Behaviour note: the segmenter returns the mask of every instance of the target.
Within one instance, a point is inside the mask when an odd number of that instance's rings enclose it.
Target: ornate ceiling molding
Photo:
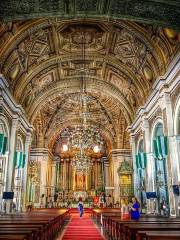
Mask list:
[[[74,76],[78,74],[70,69],[65,71],[62,66],[64,64],[75,61],[76,62],[81,60],[81,55],[77,50],[73,56],[70,56],[68,52],[63,50],[62,43],[64,41],[62,38],[65,27],[69,26],[73,26],[77,24],[82,24],[82,20],[66,21],[59,22],[57,19],[46,19],[44,20],[37,20],[30,22],[29,21],[21,24],[16,27],[12,36],[9,41],[5,41],[5,45],[1,45],[4,52],[0,54],[2,69],[7,79],[9,78],[12,90],[17,100],[22,98],[22,93],[24,96],[25,85],[36,78],[42,78],[44,72],[46,76],[48,71],[54,70],[56,75],[56,80],[65,78],[60,74],[64,71],[66,74],[71,72]],[[108,77],[119,76],[119,83],[123,77],[128,81],[133,83],[141,98],[136,99],[137,102],[141,99],[145,100],[152,84],[152,79],[160,75],[165,67],[164,57],[159,47],[151,38],[153,36],[148,36],[147,32],[144,27],[134,23],[122,21],[112,21],[112,24],[93,19],[91,22],[92,26],[101,28],[101,37],[103,31],[107,31],[105,35],[106,37],[106,41],[102,40],[105,45],[101,51],[93,51],[91,54],[87,53],[87,61],[92,61],[94,58],[97,63],[101,65],[101,69],[97,70],[104,80],[109,81]],[[135,48],[130,46],[135,42],[143,43],[140,49],[143,47],[145,52],[139,56],[138,56],[140,67],[135,66],[131,62],[134,57]],[[44,56],[37,55],[38,52],[43,52],[45,48],[46,52]],[[36,64],[28,65],[29,58]],[[119,36],[123,37],[118,44],[117,44]],[[141,106],[144,102],[140,101],[137,106]],[[32,41],[33,45],[25,46]],[[122,60],[119,56],[121,57],[122,53],[125,54]],[[23,46],[27,49],[24,53],[23,51]],[[111,46],[113,46],[113,53],[111,53]],[[73,34],[77,35],[75,29]],[[49,48],[48,53],[45,47]],[[86,20],[84,24],[89,24]],[[165,45],[163,49],[168,49]]]
[[[75,92],[80,92],[81,88],[81,79],[74,79],[74,77],[69,78],[71,79],[62,80],[64,81],[56,82],[52,83],[40,92],[39,93],[34,100],[29,104],[29,108],[27,110],[29,117],[30,122],[33,122],[36,116],[36,115],[41,108],[48,103],[50,99],[52,99],[56,96],[62,95],[71,94]],[[97,93],[97,95],[100,91],[104,94],[111,97],[114,101],[119,103],[122,107],[122,109],[127,118],[127,120],[128,124],[132,122],[133,117],[135,113],[134,110],[127,100],[122,94],[119,90],[118,88],[107,82],[105,82],[100,79],[95,78],[91,78],[89,77],[86,82],[87,82],[87,92],[92,94]]]
[[[34,81],[35,78],[42,78],[42,77],[47,75],[49,70],[49,72],[53,71],[58,71],[59,65],[66,63],[70,61],[78,61],[78,57],[76,54],[76,56],[69,58],[69,56],[63,56],[62,58],[56,57],[48,59],[47,61],[42,64],[37,65],[36,68],[31,69],[29,70],[29,74],[21,75],[23,76],[17,80],[14,91],[15,97],[21,104],[26,88],[31,81]],[[106,64],[106,68],[107,68],[111,71],[114,76],[116,75],[119,78],[124,79],[124,81],[132,83],[141,97],[145,100],[147,96],[147,91],[148,85],[143,79],[139,77],[138,72],[135,76],[133,73],[130,69],[126,68],[121,64],[117,62],[118,61],[113,58],[109,57],[100,57],[96,55],[91,54],[90,56],[86,56],[86,60],[93,61],[93,59],[97,59],[95,60],[100,64]],[[59,78],[55,81],[61,81],[66,78],[70,78],[71,76],[66,77],[62,75],[63,76],[59,76]],[[78,76],[76,72],[73,76],[74,78],[78,78],[81,76],[80,72]],[[106,81],[110,81],[107,76],[104,80]],[[98,76],[102,78],[104,76]],[[141,105],[144,102],[140,102]],[[38,91],[40,90],[38,87]]]
[[[128,0],[119,1],[115,0],[93,0],[89,1],[83,0],[60,0],[28,1],[22,1],[18,0],[16,1],[11,0],[7,1],[2,1],[0,4],[0,21],[23,20],[36,18],[43,17],[57,17],[65,19],[71,19],[80,17],[87,18],[92,17],[96,17],[110,19],[126,19],[140,22],[173,27],[171,28],[179,29],[180,23],[179,17],[180,13],[180,5],[179,1],[175,0],[167,1],[169,0],[154,0],[150,1]]]
[[[109,132],[111,128],[118,136],[117,142],[121,145],[121,141],[124,136],[117,132],[120,125],[123,133],[126,127],[131,124],[138,108],[143,105],[150,94],[154,82],[158,76],[162,75],[173,58],[180,48],[178,40],[180,35],[173,30],[160,28],[155,26],[136,23],[126,21],[101,19],[97,17],[89,19],[66,19],[56,18],[9,22],[0,24],[0,71],[4,74],[8,81],[11,91],[19,104],[23,106],[31,122],[35,125],[37,124],[37,130],[36,134],[40,134],[40,140],[47,133],[57,125],[54,125],[58,118],[61,120],[58,124],[64,125],[69,119],[75,119],[74,116],[78,111],[70,107],[71,103],[67,101],[71,94],[79,93],[81,88],[82,74],[87,82],[87,92],[96,98],[98,107],[93,104],[94,110],[99,110],[98,117],[94,113],[93,121],[102,125],[101,119],[108,119],[106,127]],[[84,63],[82,59],[81,40],[82,33],[86,33],[86,57]],[[52,107],[51,111],[47,112],[48,106]],[[64,118],[59,118],[63,114]]]
[[[65,95],[62,99],[58,100],[58,104],[54,105],[49,102],[48,106],[50,103],[51,107],[50,111],[47,107],[42,108],[41,111],[42,112],[44,116],[42,117],[46,119],[46,123],[45,136],[53,127],[53,123],[54,125],[54,122],[56,127],[58,125],[56,123],[60,124],[68,119],[72,119],[72,116],[69,116],[68,112],[72,114],[74,111],[73,115],[74,114],[73,118],[77,118],[79,115],[79,104],[80,94],[76,93],[71,94],[73,95]],[[111,126],[111,130],[110,130],[113,135],[115,135],[114,131],[115,127],[114,116],[113,117],[114,112],[111,104],[103,99],[101,99],[101,96],[94,95],[87,95],[91,98],[90,105],[89,113],[91,117],[86,120],[90,122],[94,119],[93,125],[95,121],[97,125],[101,125],[105,124],[106,126],[109,125]],[[65,120],[60,116],[66,115]],[[67,112],[68,113],[64,114],[64,113],[65,108]],[[56,100],[55,98],[53,102],[55,102]],[[116,112],[118,112],[117,109]]]

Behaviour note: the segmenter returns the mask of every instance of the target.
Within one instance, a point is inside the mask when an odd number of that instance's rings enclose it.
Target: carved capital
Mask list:
[[[28,146],[31,142],[31,138],[32,136],[30,132],[29,131],[26,135],[26,143]]]
[[[163,95],[159,100],[159,105],[162,110],[163,110],[169,106],[170,104],[171,106],[171,98],[169,93],[164,93]]]
[[[142,130],[144,131],[149,128],[149,121],[148,120],[144,118],[142,121]]]
[[[12,119],[12,129],[17,129],[17,131],[20,126],[19,118],[17,117],[16,117]]]

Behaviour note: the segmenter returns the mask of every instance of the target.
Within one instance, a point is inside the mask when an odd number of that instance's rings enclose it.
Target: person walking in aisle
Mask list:
[[[80,218],[83,216],[84,210],[82,199],[80,196],[79,200],[78,207],[80,215]]]

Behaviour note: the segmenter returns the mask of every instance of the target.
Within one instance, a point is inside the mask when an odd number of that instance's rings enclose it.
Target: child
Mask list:
[[[123,219],[129,219],[130,218],[128,205],[125,200],[122,200],[121,209],[121,215]]]

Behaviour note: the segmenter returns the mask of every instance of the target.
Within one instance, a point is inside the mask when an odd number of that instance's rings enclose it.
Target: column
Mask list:
[[[173,190],[172,185],[178,185],[179,168],[177,145],[176,137],[174,134],[174,127],[173,114],[171,101],[170,94],[165,92],[164,91],[161,106],[164,112],[163,116],[163,120],[166,130],[167,128],[167,133],[169,145],[169,155],[167,159],[168,187],[169,194],[170,208],[170,215],[173,216],[177,216],[178,214],[178,197],[173,194]]]
[[[105,171],[104,162],[102,158],[101,161],[101,169],[102,183],[102,188],[104,191],[105,187]]]
[[[109,194],[109,190],[107,189],[106,188],[110,187],[109,176],[109,163],[104,161],[104,170],[105,182],[104,180],[106,194],[107,196]]]
[[[69,190],[69,179],[70,181],[69,176],[69,159],[66,159],[66,189]]]
[[[10,135],[10,148],[9,152],[8,167],[8,171],[6,183],[6,191],[13,191],[14,179],[14,155],[15,151],[16,137],[16,133],[18,129],[19,119],[17,117],[12,119],[12,123]],[[6,203],[7,209],[7,213],[11,212],[11,201],[7,201],[7,205]]]
[[[29,154],[31,142],[31,133],[27,133],[26,137],[25,148],[24,155],[25,153],[25,162],[23,175],[22,182],[22,197],[23,201],[22,206],[23,211],[26,211],[26,207],[25,207],[27,195],[27,185],[28,173],[27,175],[28,171],[28,168]]]
[[[51,167],[51,194],[53,197],[55,193],[56,183],[56,176],[57,178],[56,173],[56,165],[57,163],[56,162],[52,162]]]
[[[40,184],[40,197],[43,193],[44,194],[46,198],[46,194],[47,180],[47,167],[48,159],[48,155],[43,155],[45,156],[40,156],[39,155],[38,160],[41,164],[41,169]]]
[[[147,155],[147,160],[146,177],[147,175],[146,184],[146,191],[149,192],[155,191],[154,180],[154,159],[153,154],[151,150],[151,145],[150,128],[149,123],[147,119],[143,119],[142,129],[144,134],[144,142],[145,144],[144,149]],[[147,214],[154,213],[154,200],[147,200]]]
[[[88,190],[91,190],[92,189],[91,184],[92,170],[92,165],[87,172],[87,177],[88,175],[87,179],[88,177]],[[92,159],[91,160],[92,162]]]
[[[7,191],[12,191],[13,189],[13,182],[14,178],[13,180],[14,164],[14,155],[16,148],[15,150],[16,138],[16,133],[18,128],[18,124],[19,122],[18,118],[16,118],[12,119],[11,133],[10,136],[10,149],[9,153],[8,168],[8,174],[7,178],[8,176],[7,182],[6,180],[7,185],[6,187]]]
[[[64,159],[63,166],[63,190],[66,190],[66,174],[67,176],[66,171],[66,159]]]
[[[70,189],[69,188],[69,159],[66,159],[66,190]]]
[[[97,160],[97,171],[98,169],[97,179],[98,183],[97,181],[98,187],[99,191],[100,190],[101,184],[101,173],[100,169],[101,171],[100,167],[100,163],[98,158]]]
[[[112,154],[113,168],[114,184],[114,203],[118,202],[119,200],[119,177],[117,172],[118,166],[119,168],[119,163],[117,155],[117,153],[115,150]]]
[[[61,183],[60,188],[62,191],[63,187],[63,165],[64,167],[63,159],[60,159],[60,183]]]
[[[102,173],[102,177],[104,186],[105,188],[105,177],[106,179],[105,174],[105,166],[108,160],[107,161],[107,157],[102,157],[101,160]]]
[[[86,177],[85,190],[88,191],[88,186],[89,188],[88,183],[88,169],[86,169],[86,174],[85,175]]]
[[[73,170],[73,184],[72,188],[74,192],[76,189],[76,181],[75,177],[76,173],[74,169]]]
[[[92,184],[91,185],[94,190],[95,188],[95,161],[96,160],[92,159],[93,163],[92,170],[92,176],[91,181],[92,179]]]
[[[70,189],[72,192],[73,186],[73,170],[71,162],[71,158],[69,164],[70,164],[69,168],[70,170],[69,171],[70,185]]]
[[[98,166],[97,159],[95,159],[95,188],[97,191],[98,187]]]
[[[131,143],[130,141],[131,145],[132,156],[133,162],[133,169],[134,173],[133,171],[134,175],[133,173],[134,187],[134,192],[135,196],[137,196],[138,180],[137,172],[136,161],[136,148],[135,137],[132,133],[130,136]]]

